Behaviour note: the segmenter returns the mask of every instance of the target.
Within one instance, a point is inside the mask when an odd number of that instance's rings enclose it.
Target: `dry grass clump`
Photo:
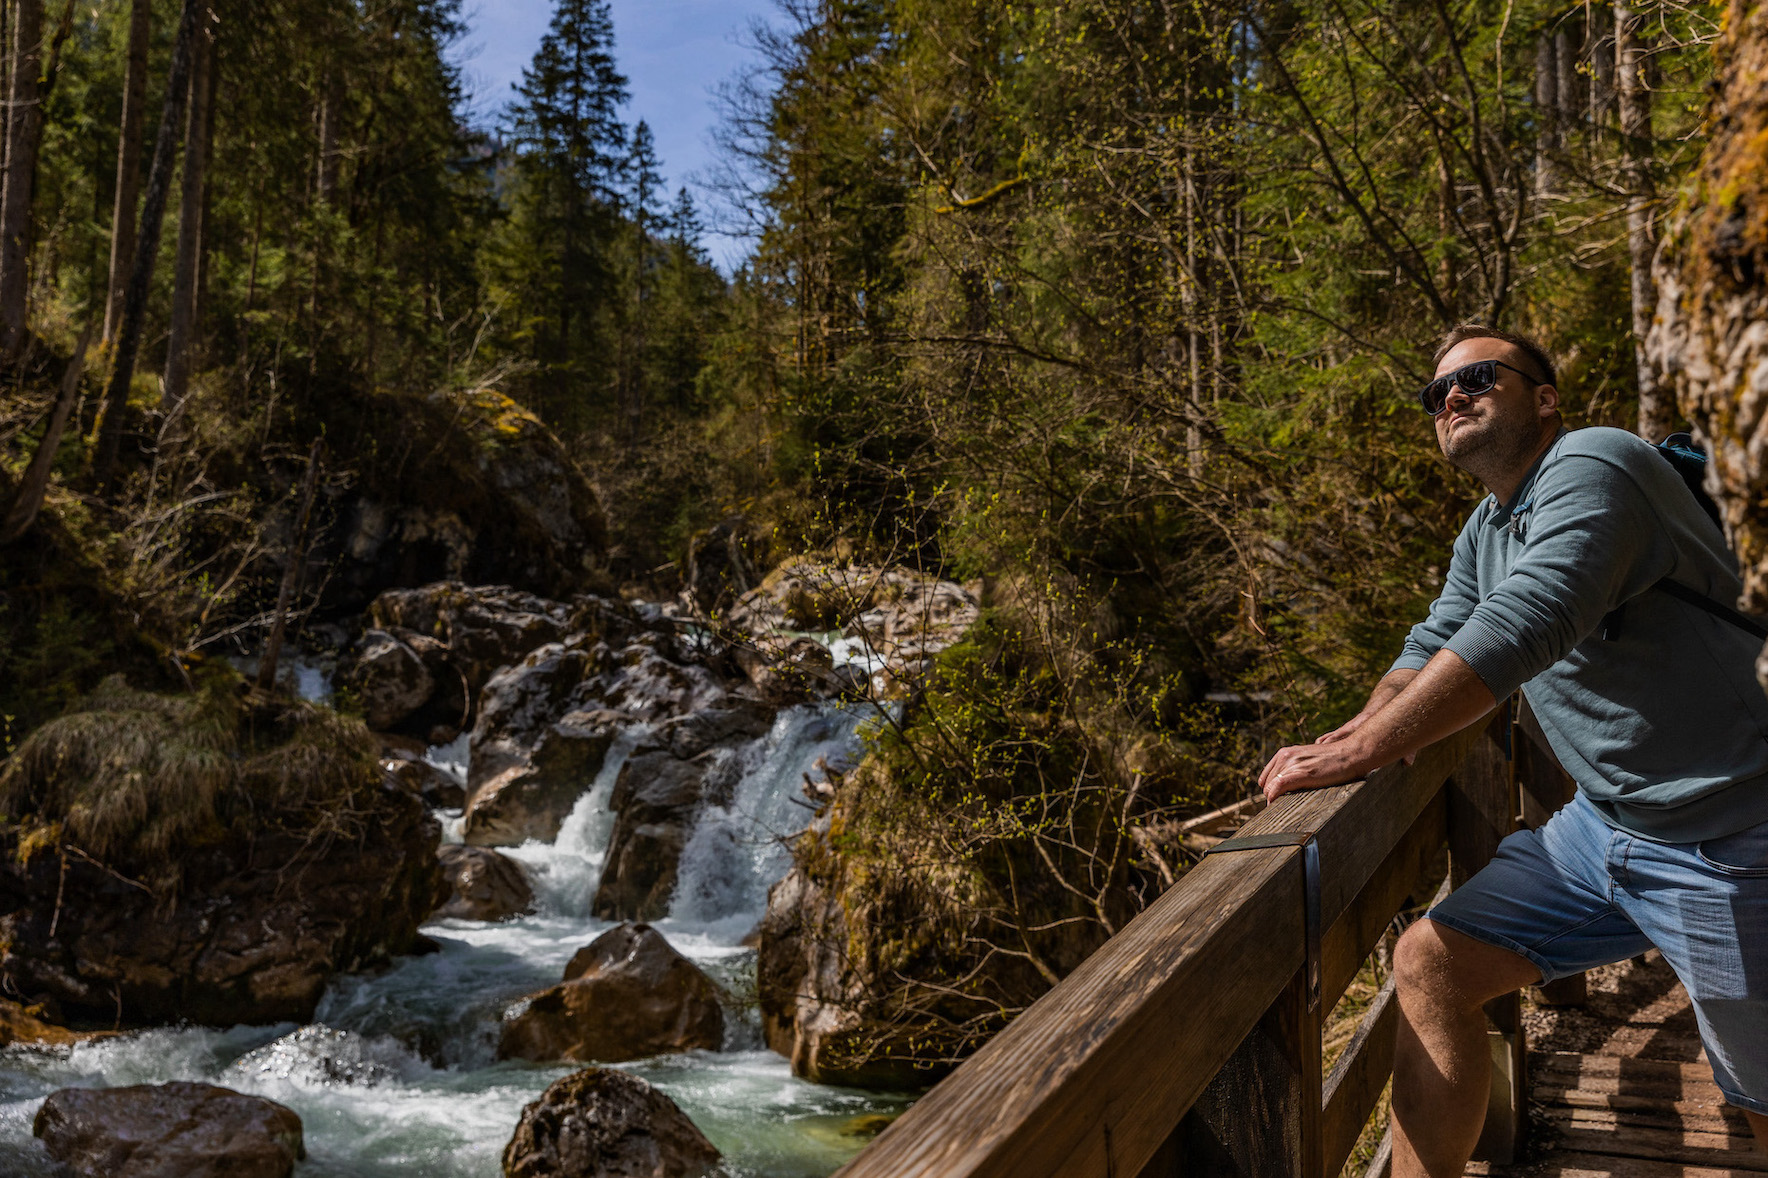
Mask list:
[[[176,888],[184,853],[219,842],[246,827],[321,821],[333,832],[377,784],[373,740],[360,723],[299,700],[245,701],[234,678],[219,675],[190,695],[161,695],[130,688],[121,676],[110,677],[65,715],[36,729],[0,767],[0,821],[16,825],[19,857],[54,846],[68,846],[118,869],[150,877],[158,889]]]

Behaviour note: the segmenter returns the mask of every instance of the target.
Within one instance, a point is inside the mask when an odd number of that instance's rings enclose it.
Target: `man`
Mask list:
[[[1631,433],[1607,428],[1563,429],[1552,360],[1527,338],[1471,324],[1451,331],[1437,352],[1436,379],[1420,394],[1445,456],[1491,491],[1457,538],[1443,591],[1358,716],[1311,745],[1282,748],[1260,775],[1266,797],[1355,780],[1481,719],[1520,686],[1561,762],[1579,785],[1577,797],[1542,827],[1506,838],[1493,862],[1405,933],[1395,952],[1399,1020],[1393,1100],[1394,1175],[1460,1176],[1477,1139],[1488,1099],[1489,1059],[1482,1004],[1498,995],[1659,948],[1689,991],[1718,1086],[1747,1115],[1759,1144],[1768,1149],[1768,703],[1752,672],[1761,643],[1720,615],[1658,586],[1664,578],[1728,606],[1741,586],[1722,535],[1668,462]]]

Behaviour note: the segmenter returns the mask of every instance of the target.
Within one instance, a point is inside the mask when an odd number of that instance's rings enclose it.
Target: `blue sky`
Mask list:
[[[645,119],[651,126],[669,190],[687,183],[706,220],[711,221],[713,198],[694,183],[711,172],[716,158],[711,134],[718,117],[713,91],[755,60],[747,32],[753,21],[774,15],[772,0],[611,0],[616,60],[629,81],[630,99],[623,114],[629,125]],[[469,31],[453,48],[477,122],[489,123],[506,102],[549,25],[553,6],[551,0],[465,0],[463,15]],[[709,234],[707,246],[727,272],[747,249],[742,239]]]

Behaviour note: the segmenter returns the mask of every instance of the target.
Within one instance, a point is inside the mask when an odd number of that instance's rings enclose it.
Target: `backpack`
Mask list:
[[[1723,529],[1719,508],[1705,489],[1704,476],[1709,457],[1688,432],[1678,432],[1670,435],[1654,447],[1662,458],[1680,475],[1697,503],[1716,525]]]
[[[1670,435],[1653,448],[1680,475],[1696,502],[1716,525],[1723,528],[1718,506],[1704,488],[1704,477],[1708,456],[1689,433],[1679,432]],[[1768,643],[1768,626],[1706,595],[1665,577],[1648,588],[1647,592],[1657,590],[1703,610]],[[1625,601],[1604,617],[1599,631],[1602,639],[1611,641],[1619,637],[1625,606]]]

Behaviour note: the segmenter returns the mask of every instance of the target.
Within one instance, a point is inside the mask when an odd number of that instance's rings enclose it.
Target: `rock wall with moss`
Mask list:
[[[1768,611],[1768,2],[1737,0],[1726,11],[1705,151],[1675,210],[1655,271],[1660,300],[1648,351],[1673,383],[1682,409],[1712,455],[1707,485],[1719,503],[1744,575],[1743,608]]]

